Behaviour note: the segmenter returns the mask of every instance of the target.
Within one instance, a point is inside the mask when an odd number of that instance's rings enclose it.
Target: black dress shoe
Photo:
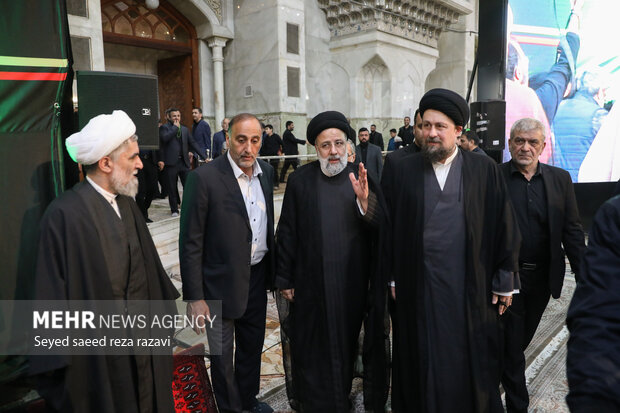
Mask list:
[[[151,223],[154,221],[149,218],[147,218],[145,219],[147,223]]]
[[[253,413],[272,413],[275,411],[266,403],[257,401],[257,402],[249,411]]]

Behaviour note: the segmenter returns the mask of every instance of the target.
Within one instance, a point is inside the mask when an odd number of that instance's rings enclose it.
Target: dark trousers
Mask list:
[[[158,167],[148,160],[143,160],[143,168],[138,173],[139,187],[136,196],[136,202],[145,219],[148,219],[148,210],[155,195],[158,191],[157,183],[158,173]]]
[[[184,163],[183,159],[179,159],[175,165],[166,165],[164,168],[166,187],[168,194],[170,208],[172,213],[177,212],[180,201],[177,188],[177,181],[179,177],[183,186],[184,186],[189,170]]]
[[[272,159],[268,161],[273,168],[274,170],[273,178],[273,182],[274,186],[277,186],[278,184],[278,173],[279,159]]]
[[[508,412],[528,412],[529,398],[525,378],[525,371],[526,365],[524,352],[530,343],[540,322],[542,316],[550,298],[548,274],[548,266],[531,271],[520,269],[521,288],[519,294],[514,295],[511,307],[502,317],[502,321],[504,332],[504,360],[501,381],[506,394],[506,406]]]
[[[238,319],[222,319],[221,356],[211,356],[211,375],[218,408],[220,412],[240,412],[244,410],[250,410],[255,403],[260,386],[260,376],[261,356],[264,339],[265,329],[267,297],[265,287],[265,267],[262,262],[251,267],[250,285],[247,308],[242,317]],[[210,341],[220,339],[212,333],[209,337]],[[233,339],[235,348],[233,357]]]
[[[296,159],[289,158],[285,159],[284,164],[280,173],[280,178],[279,182],[283,183],[285,180],[286,174],[289,168],[289,166],[293,166],[293,170],[296,170],[298,166],[298,160]]]

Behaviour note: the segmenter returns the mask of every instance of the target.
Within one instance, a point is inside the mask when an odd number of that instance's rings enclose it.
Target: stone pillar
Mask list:
[[[225,46],[228,39],[221,37],[213,37],[208,40],[208,45],[212,50],[212,56],[214,71],[214,100],[215,124],[219,125],[222,120],[225,116],[224,86],[223,63],[224,60],[223,55],[223,47]],[[219,126],[215,128],[219,130]]]

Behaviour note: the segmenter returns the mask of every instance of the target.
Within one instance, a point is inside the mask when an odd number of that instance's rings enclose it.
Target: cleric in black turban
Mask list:
[[[450,118],[454,122],[456,126],[460,126],[464,127],[468,122],[469,118],[469,107],[465,99],[455,92],[450,90],[439,88],[428,91],[422,98],[419,105],[420,113],[422,117],[427,109],[432,109],[443,113]]]
[[[307,127],[306,139],[311,145],[315,144],[316,137],[324,130],[331,128],[336,128],[344,131],[348,138],[354,141],[355,139],[355,132],[350,126],[348,121],[344,115],[337,111],[325,111],[315,116],[310,122]]]

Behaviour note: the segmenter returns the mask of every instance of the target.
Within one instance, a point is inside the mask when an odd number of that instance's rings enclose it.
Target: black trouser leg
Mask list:
[[[523,351],[524,323],[525,314],[524,303],[521,294],[515,294],[513,298],[512,304],[509,310],[502,316],[502,320],[504,328],[504,351],[503,370],[501,381],[505,391],[506,397],[506,406],[508,412],[527,412],[527,408],[529,404],[529,399],[525,379],[525,357]]]
[[[267,297],[265,289],[264,265],[260,263],[252,267],[250,283],[250,289],[247,308],[242,318],[235,321],[235,341],[236,345],[235,358],[235,376],[241,398],[243,410],[250,410],[256,401],[255,397],[259,393],[261,358],[265,332],[266,312]]]
[[[157,179],[158,171],[157,166],[152,163],[148,161],[145,162],[142,170],[144,173],[145,188],[144,201],[144,206],[145,210],[143,212],[145,218],[148,218],[148,210],[158,190],[157,185]]]
[[[178,212],[178,207],[179,201],[178,196],[177,185],[178,169],[176,165],[173,166],[167,165],[164,168],[166,186],[166,190],[168,194],[169,203],[170,207],[172,213]]]
[[[211,355],[211,374],[213,387],[219,412],[233,412],[237,413],[242,411],[242,406],[237,385],[234,379],[233,352],[234,324],[235,320],[227,319],[222,319],[222,325],[221,338],[209,329],[207,329],[210,348],[216,348],[221,346],[221,355]]]
[[[282,183],[286,182],[285,181],[286,174],[288,170],[290,164],[288,159],[285,159],[283,165],[283,166],[280,172],[279,182]]]
[[[146,195],[148,190],[144,168],[139,170],[137,176],[139,184],[138,187],[138,191],[135,197],[135,200],[138,207],[145,219],[148,218],[148,208],[146,205]]]
[[[278,169],[279,161],[278,159],[271,159],[269,162],[271,166],[272,166],[274,170],[273,181],[274,186],[277,186],[279,181]]]
[[[529,404],[529,397],[525,381],[525,370],[526,366],[524,352],[532,340],[550,297],[547,268],[542,268],[534,271],[520,270],[520,278],[522,283],[520,293],[513,296],[513,302],[509,310],[503,317],[505,345],[502,384],[506,393],[506,405],[508,412],[526,412]]]
[[[211,356],[211,371],[218,408],[220,412],[239,412],[250,409],[254,405],[260,386],[260,375],[261,357],[265,331],[266,308],[267,298],[265,288],[264,265],[261,263],[252,267],[247,308],[242,317],[236,320],[224,319],[222,323],[222,356]],[[233,335],[235,343],[234,362],[233,366]],[[218,340],[212,333],[208,340]]]
[[[161,197],[164,198],[168,196],[167,181],[165,169],[165,166],[163,170],[158,170],[158,181],[161,187],[161,191],[160,192]]]

